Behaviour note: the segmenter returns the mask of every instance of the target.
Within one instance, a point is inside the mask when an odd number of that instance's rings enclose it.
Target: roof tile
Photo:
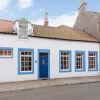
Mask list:
[[[12,33],[13,31],[13,29],[14,21],[2,20],[0,20],[0,32],[8,33]]]
[[[38,25],[33,25],[34,30],[34,34],[32,36],[40,37],[43,38],[47,38],[60,39],[69,40],[84,41],[95,42],[99,42],[96,38],[91,35],[90,35],[86,33],[72,28],[62,25],[58,27],[49,27],[45,28],[44,26]],[[13,31],[13,26],[15,22],[13,21],[4,20],[0,20],[0,33],[10,33],[14,34]]]

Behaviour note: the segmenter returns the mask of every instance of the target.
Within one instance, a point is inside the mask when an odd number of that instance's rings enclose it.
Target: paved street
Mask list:
[[[100,100],[100,83],[93,83],[91,84],[80,84],[74,85],[60,86],[48,88],[33,89],[29,90],[17,91],[10,92],[0,93],[0,100]]]

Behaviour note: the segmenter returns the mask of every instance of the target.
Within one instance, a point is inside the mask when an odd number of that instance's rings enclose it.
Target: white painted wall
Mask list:
[[[8,35],[0,34],[0,47],[11,47],[13,48],[14,56],[13,58],[0,58],[0,82],[9,82],[18,81],[33,80],[37,80],[38,65],[35,61],[36,60],[38,59],[37,55],[38,51],[36,50],[41,49],[50,49],[50,77],[51,79],[56,78],[63,78],[72,77],[89,76],[94,76],[99,75],[99,71],[97,72],[88,72],[88,51],[98,51],[99,53],[99,45],[98,43],[82,42],[71,41],[59,40],[46,39],[29,37],[29,39],[17,39],[19,38],[15,35]],[[18,75],[18,48],[34,48],[34,69],[34,74],[30,75]],[[59,70],[59,50],[72,50],[72,72],[60,73]],[[86,72],[75,72],[75,50],[81,50],[86,51]],[[99,62],[98,63],[99,65]]]

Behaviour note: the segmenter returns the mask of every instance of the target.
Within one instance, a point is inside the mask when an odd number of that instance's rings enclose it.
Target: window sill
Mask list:
[[[13,58],[13,56],[0,56],[0,58]]]
[[[93,71],[99,71],[96,69],[91,69],[87,70],[92,72]]]
[[[60,70],[60,73],[67,72],[71,72],[70,68],[69,70]]]
[[[34,74],[34,72],[18,72],[18,75],[25,75]]]
[[[81,69],[82,70],[76,69],[75,68],[75,72],[85,72],[85,70]]]

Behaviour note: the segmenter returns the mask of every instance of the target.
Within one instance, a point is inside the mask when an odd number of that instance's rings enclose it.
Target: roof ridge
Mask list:
[[[93,13],[98,14],[100,15],[100,12],[92,11],[88,11],[89,13]]]
[[[44,25],[33,24],[32,22],[33,27],[34,26],[37,26],[44,27]],[[52,26],[48,26],[47,30],[49,28],[57,28],[59,27]]]
[[[96,37],[91,34],[87,33],[88,32],[83,31],[73,28],[73,29],[77,31],[82,32],[81,34],[84,34],[89,36],[97,40],[98,41],[99,41]]]
[[[2,21],[11,22],[15,22],[12,20],[0,19]]]

